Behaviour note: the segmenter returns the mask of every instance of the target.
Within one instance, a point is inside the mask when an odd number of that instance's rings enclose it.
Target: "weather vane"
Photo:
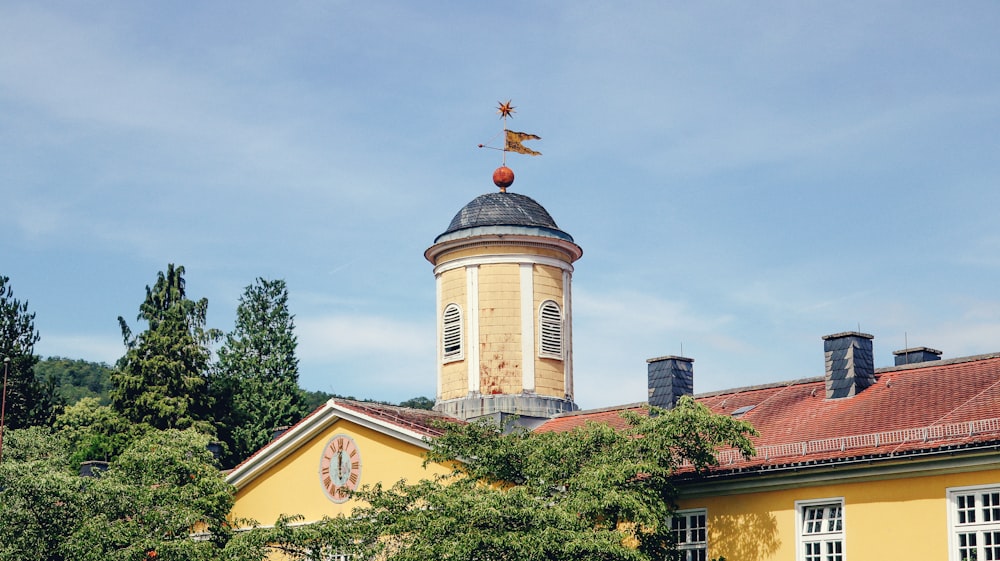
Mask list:
[[[502,165],[494,171],[493,178],[494,183],[504,192],[514,182],[514,175],[512,170],[506,166],[506,152],[514,152],[534,156],[542,154],[525,146],[521,143],[527,140],[540,140],[539,136],[532,134],[508,130],[507,125],[507,119],[512,118],[516,111],[510,100],[503,102],[498,102],[497,112],[503,120],[504,148],[493,147],[488,144],[478,144],[480,148],[488,148],[503,151]]]

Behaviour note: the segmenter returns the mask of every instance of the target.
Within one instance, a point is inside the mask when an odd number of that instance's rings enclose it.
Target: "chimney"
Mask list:
[[[647,359],[648,369],[648,404],[652,406],[668,409],[673,407],[681,395],[693,395],[693,359],[676,356],[666,356]]]
[[[942,351],[926,347],[915,347],[892,352],[895,356],[894,363],[897,366],[940,360],[941,359]]]
[[[290,427],[288,426],[279,426],[272,429],[272,441],[276,440],[286,432]]]
[[[80,468],[79,475],[82,477],[99,477],[101,473],[107,470],[109,466],[109,463],[104,461],[85,461],[80,464]]]
[[[875,384],[872,335],[858,332],[845,332],[824,336],[826,396],[827,399],[851,397],[859,393],[869,386]]]

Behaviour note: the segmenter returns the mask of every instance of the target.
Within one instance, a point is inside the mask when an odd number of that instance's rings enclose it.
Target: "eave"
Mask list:
[[[419,432],[355,410],[340,404],[335,399],[332,398],[283,434],[260,449],[227,474],[226,481],[238,489],[242,488],[264,473],[339,420],[344,420],[398,440],[405,442],[426,450],[430,448],[426,435]]]

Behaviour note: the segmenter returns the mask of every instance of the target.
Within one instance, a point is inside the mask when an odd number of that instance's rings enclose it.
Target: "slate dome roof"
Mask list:
[[[496,227],[524,227],[544,230],[542,234],[570,241],[574,240],[569,234],[560,230],[551,216],[539,203],[529,197],[516,193],[496,192],[480,195],[462,208],[453,218],[448,228],[438,239],[460,230],[488,228],[492,230]]]

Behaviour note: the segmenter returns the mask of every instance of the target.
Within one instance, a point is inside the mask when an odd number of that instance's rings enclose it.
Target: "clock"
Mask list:
[[[361,475],[361,454],[356,442],[349,436],[345,434],[335,434],[324,447],[320,461],[319,474],[320,482],[327,497],[335,503],[342,503],[348,500],[351,492],[357,488]]]

